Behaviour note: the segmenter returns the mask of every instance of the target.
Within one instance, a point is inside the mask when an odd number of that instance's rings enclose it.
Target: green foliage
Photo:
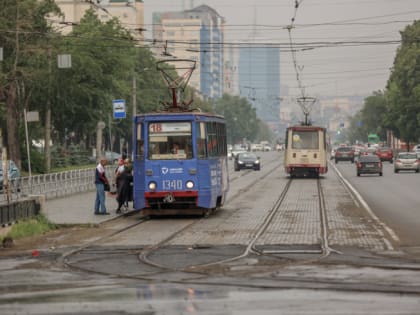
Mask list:
[[[43,152],[41,152],[37,149],[32,147],[31,150],[30,154],[31,162],[31,171],[33,174],[37,173],[41,174],[45,173],[45,168],[44,157]],[[24,171],[28,172],[29,171],[28,167],[28,163],[27,154],[23,154],[22,163],[22,171]]]
[[[361,139],[366,142],[365,136],[369,133],[375,133],[379,135],[381,139],[386,139],[386,130],[392,130],[395,136],[406,142],[418,142],[420,138],[420,27],[420,21],[416,21],[411,25],[407,26],[401,33],[402,43],[398,49],[394,62],[394,66],[387,84],[387,88],[385,92],[375,92],[365,100],[364,108],[350,120],[351,130],[349,134],[350,140]],[[361,127],[358,122],[362,123]]]
[[[227,131],[228,143],[240,143],[245,137],[248,141],[263,140],[267,140],[268,135],[267,126],[262,126],[263,123],[257,118],[255,107],[254,109],[251,103],[245,98],[241,98],[238,96],[232,96],[224,93],[223,97],[215,102],[215,112],[225,117],[227,124]]]
[[[26,220],[13,225],[11,230],[6,236],[11,238],[16,239],[42,234],[51,230],[57,229],[57,226],[49,222],[46,217],[42,215],[38,215],[37,217]]]
[[[393,70],[389,79],[387,87],[388,105],[388,111],[386,119],[389,128],[398,136],[407,142],[417,142],[420,137],[420,44],[419,40],[420,36],[420,20],[408,26],[401,33],[402,43],[397,52],[394,62]]]

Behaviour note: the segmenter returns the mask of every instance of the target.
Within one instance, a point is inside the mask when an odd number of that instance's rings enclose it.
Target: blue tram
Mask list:
[[[133,189],[134,209],[142,210],[145,215],[204,214],[222,206],[229,188],[226,134],[226,125],[223,117],[200,112],[188,111],[176,111],[174,112],[158,112],[139,115],[135,118],[133,166]]]

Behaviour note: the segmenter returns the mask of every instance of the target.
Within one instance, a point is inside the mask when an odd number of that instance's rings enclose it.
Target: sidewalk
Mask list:
[[[117,206],[117,202],[114,195],[106,194],[106,208],[110,215],[94,215],[94,206],[96,195],[96,191],[91,191],[89,192],[81,193],[56,199],[46,200],[43,209],[46,216],[52,223],[61,224],[97,224],[108,220],[117,217],[116,210]]]

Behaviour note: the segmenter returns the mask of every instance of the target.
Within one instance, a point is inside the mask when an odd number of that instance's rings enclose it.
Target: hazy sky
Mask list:
[[[281,84],[289,87],[291,96],[300,96],[290,45],[289,33],[286,26],[291,24],[291,19],[296,14],[293,28],[290,33],[295,49],[300,43],[305,48],[313,47],[313,42],[318,45],[322,43],[324,47],[297,52],[295,56],[301,84],[305,87],[305,95],[318,97],[325,96],[368,95],[374,90],[384,90],[392,66],[398,44],[392,42],[400,40],[399,32],[407,25],[420,18],[420,0],[301,0],[295,13],[295,0],[209,0],[205,1],[177,0],[144,0],[146,29],[151,30],[145,33],[146,38],[152,38],[152,11],[176,11],[190,8],[191,2],[195,6],[205,4],[213,8],[226,20],[226,43],[238,40],[244,43],[255,41],[254,30],[256,30],[259,38],[264,37],[263,42],[278,45],[281,52]]]

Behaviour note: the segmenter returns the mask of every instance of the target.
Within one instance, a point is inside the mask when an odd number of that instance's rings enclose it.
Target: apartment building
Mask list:
[[[224,30],[224,19],[213,9],[206,5],[202,5],[195,8],[188,10],[173,12],[153,12],[153,38],[155,41],[156,56],[164,58],[190,59],[196,61],[196,68],[190,79],[189,85],[195,88],[206,98],[218,98],[223,95],[224,81],[224,56],[223,52]]]
[[[142,31],[144,28],[144,5],[143,0],[55,0],[56,3],[60,8],[64,15],[64,18],[57,18],[57,27],[65,34],[72,32],[73,23],[77,24],[85,14],[86,10],[91,8],[95,10],[100,20],[104,22],[114,18],[118,18],[124,28],[129,29],[134,38],[142,39],[143,35]]]

